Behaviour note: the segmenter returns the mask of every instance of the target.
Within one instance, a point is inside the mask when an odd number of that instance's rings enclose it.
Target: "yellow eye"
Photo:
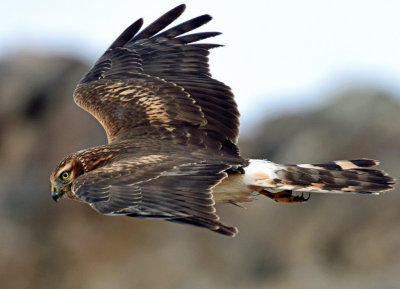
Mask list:
[[[66,171],[65,171],[61,174],[61,178],[64,180],[67,180],[70,176],[70,172]]]

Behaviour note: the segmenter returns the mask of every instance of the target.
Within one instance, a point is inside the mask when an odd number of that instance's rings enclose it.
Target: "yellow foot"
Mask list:
[[[268,197],[277,202],[292,203],[300,203],[308,201],[310,197],[310,194],[306,199],[303,195],[303,193],[299,196],[294,195],[293,196],[292,191],[286,190],[280,192],[274,193],[269,192],[265,190],[258,192],[261,194]]]

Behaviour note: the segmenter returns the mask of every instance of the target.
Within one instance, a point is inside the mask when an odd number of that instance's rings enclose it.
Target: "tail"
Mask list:
[[[285,165],[277,164],[264,160],[250,160],[249,166],[245,168],[245,182],[255,190],[260,192],[264,190],[270,193],[275,193],[283,191],[293,191],[315,193],[343,193],[376,194],[390,190],[394,188],[395,180],[382,170],[372,169],[370,168],[379,164],[379,162],[371,159],[357,159],[355,160],[342,160],[319,164],[307,164]]]

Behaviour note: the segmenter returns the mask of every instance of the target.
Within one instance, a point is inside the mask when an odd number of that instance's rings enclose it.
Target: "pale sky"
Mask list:
[[[298,110],[324,102],[321,96],[338,87],[360,83],[375,84],[391,91],[400,92],[400,1],[396,0],[312,0],[218,1],[214,0],[190,1],[163,0],[141,1],[96,1],[70,0],[66,1],[36,0],[2,0],[0,24],[0,57],[15,50],[33,49],[47,53],[63,53],[77,56],[91,64],[96,60],[109,45],[127,26],[142,16],[147,25],[165,12],[179,4],[186,3],[188,7],[179,22],[203,14],[210,14],[214,19],[199,31],[221,31],[223,35],[213,38],[211,42],[224,44],[225,47],[212,50],[210,62],[212,75],[233,88],[242,116],[242,123],[248,126],[252,125],[252,120],[288,110]]]

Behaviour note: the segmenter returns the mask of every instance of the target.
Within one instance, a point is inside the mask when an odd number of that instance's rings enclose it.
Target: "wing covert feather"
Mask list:
[[[205,32],[186,34],[212,20],[209,15],[202,15],[165,30],[163,30],[183,13],[186,5],[180,5],[166,13],[140,32],[143,20],[140,19],[127,28],[115,41],[84,77],[75,92],[74,97],[77,104],[97,118],[107,132],[109,143],[133,138],[144,131],[158,137],[173,137],[185,135],[194,135],[204,144],[211,144],[215,148],[222,148],[226,153],[237,144],[239,120],[239,113],[230,88],[224,84],[212,78],[209,69],[208,59],[209,49],[220,46],[216,44],[197,44],[196,41],[219,35],[219,32]],[[237,149],[233,149],[229,153],[237,157]],[[128,90],[130,99],[127,101]]]
[[[206,121],[201,110],[183,89],[177,86],[156,77],[151,77],[140,75],[136,77],[128,80],[115,81],[104,79],[80,85],[75,92],[75,100],[77,104],[89,112],[98,119],[105,129],[110,143],[118,140],[131,138],[138,134],[142,134],[145,129],[148,133],[153,132],[160,136],[173,133],[178,128],[180,128],[179,135],[184,131],[191,130],[197,131],[197,127],[204,125]]]
[[[102,125],[107,133],[109,146],[120,147],[124,152],[114,158],[111,163],[83,174],[73,182],[72,192],[102,214],[119,214],[135,217],[149,217],[204,227],[220,233],[232,236],[238,231],[220,222],[215,210],[212,195],[212,188],[227,176],[225,171],[245,164],[236,146],[239,129],[239,114],[231,88],[211,77],[208,61],[209,50],[221,45],[196,42],[221,34],[217,32],[188,33],[210,21],[212,16],[202,15],[168,29],[164,29],[183,13],[186,5],[179,5],[140,31],[144,20],[139,19],[127,28],[110,46],[80,82],[74,93],[74,100],[81,107],[93,115]],[[159,147],[161,151],[156,151],[150,146]],[[135,148],[131,153],[129,147]]]
[[[182,159],[178,160],[174,157],[168,157],[164,155],[151,155],[149,156],[120,161],[92,171],[79,177],[74,183],[72,189],[75,195],[89,204],[100,213],[107,214],[125,215],[134,217],[153,218],[162,218],[169,221],[184,223],[200,226],[229,235],[233,235],[236,229],[226,226],[220,222],[215,210],[212,195],[212,188],[227,176],[224,172],[230,165],[219,163],[186,163],[190,159]]]

